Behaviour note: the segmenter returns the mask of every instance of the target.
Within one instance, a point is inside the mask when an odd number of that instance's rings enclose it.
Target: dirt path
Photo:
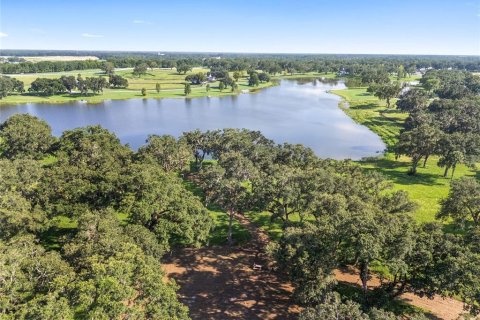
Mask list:
[[[452,320],[456,320],[460,314],[464,313],[463,307],[463,303],[454,299],[448,298],[443,298],[440,296],[435,296],[434,299],[423,298],[411,293],[405,293],[399,297],[404,301],[417,307],[421,308],[430,312],[433,319]],[[335,270],[335,276],[337,281],[361,286],[359,275],[355,270],[349,269]],[[380,279],[373,277],[369,280],[368,287],[372,288],[376,287],[380,285]]]
[[[175,252],[163,262],[168,277],[175,279],[180,286],[179,295],[180,300],[190,307],[190,315],[193,320],[216,319],[295,319],[300,309],[292,300],[291,295],[293,288],[284,276],[264,269],[267,263],[263,249],[269,239],[267,234],[258,228],[244,216],[237,214],[236,219],[252,234],[252,239],[246,245],[239,247],[212,247],[197,249],[183,249]],[[437,297],[433,299],[423,298],[407,293],[399,297],[409,303],[432,313],[433,319],[454,320],[463,312],[463,303],[453,299]],[[359,275],[353,270],[337,270],[335,274],[338,281],[356,285],[360,284]],[[372,278],[368,283],[371,288],[380,284],[378,278]],[[262,265],[262,270],[253,270],[253,263]]]

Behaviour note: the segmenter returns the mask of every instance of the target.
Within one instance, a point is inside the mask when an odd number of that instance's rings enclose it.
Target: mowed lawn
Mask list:
[[[411,199],[419,205],[413,216],[417,222],[430,222],[435,220],[435,216],[440,208],[440,200],[447,196],[450,188],[451,176],[444,178],[443,173],[444,169],[437,166],[438,157],[432,157],[428,160],[425,169],[421,165],[417,170],[417,174],[413,176],[407,174],[410,164],[410,159],[403,156],[396,161],[393,154],[387,154],[384,158],[375,160],[360,162],[363,167],[368,170],[375,170],[381,172],[390,181],[394,183],[394,189],[407,191]],[[480,171],[469,168],[463,165],[459,165],[455,171],[453,179],[457,179],[463,176],[476,176],[480,178]],[[446,222],[449,231],[454,231],[453,226]]]
[[[391,109],[385,108],[385,102],[381,101],[372,94],[367,92],[367,88],[352,88],[341,90],[332,90],[331,92],[342,97],[345,100],[341,104],[342,109],[355,121],[360,124],[364,125],[380,136],[390,149],[396,144],[399,133],[408,114],[399,112],[394,108],[396,100],[391,101]]]

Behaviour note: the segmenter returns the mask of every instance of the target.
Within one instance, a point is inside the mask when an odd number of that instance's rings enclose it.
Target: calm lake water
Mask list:
[[[88,125],[98,124],[116,133],[123,143],[127,143],[134,148],[141,146],[149,134],[168,134],[179,136],[182,132],[197,129],[246,128],[261,131],[267,137],[278,143],[300,143],[312,148],[318,156],[325,158],[344,159],[348,158],[355,159],[376,155],[384,150],[385,146],[379,137],[365,127],[357,124],[338,107],[339,97],[325,91],[345,88],[343,82],[306,81],[282,80],[279,86],[261,90],[254,94],[241,94],[237,96],[187,99],[139,99],[106,101],[99,104],[89,104],[78,102],[59,104],[22,104],[11,106],[0,106],[0,123],[15,113],[29,113],[45,120],[51,125],[54,135],[59,135],[65,130]]]

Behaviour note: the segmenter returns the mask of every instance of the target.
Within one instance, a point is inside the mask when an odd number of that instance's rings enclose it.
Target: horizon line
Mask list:
[[[0,48],[0,52],[9,50],[14,51],[52,51],[63,52],[67,51],[88,52],[116,52],[123,53],[121,52],[136,53],[180,53],[203,54],[232,54],[263,55],[273,54],[280,55],[368,55],[411,56],[442,56],[465,57],[480,57],[480,54],[451,54],[433,53],[429,54],[421,53],[343,53],[335,52],[337,53],[305,52],[247,52],[237,51],[239,52],[231,51],[172,51],[168,50],[164,51],[158,50],[112,50],[90,49],[26,49],[4,48]]]

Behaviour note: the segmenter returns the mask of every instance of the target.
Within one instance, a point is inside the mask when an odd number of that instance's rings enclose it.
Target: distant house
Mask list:
[[[344,76],[349,75],[349,72],[342,68],[338,73],[339,76]]]
[[[422,75],[423,74],[427,72],[428,70],[432,70],[433,68],[434,67],[430,67],[426,68],[420,68],[419,71]]]

